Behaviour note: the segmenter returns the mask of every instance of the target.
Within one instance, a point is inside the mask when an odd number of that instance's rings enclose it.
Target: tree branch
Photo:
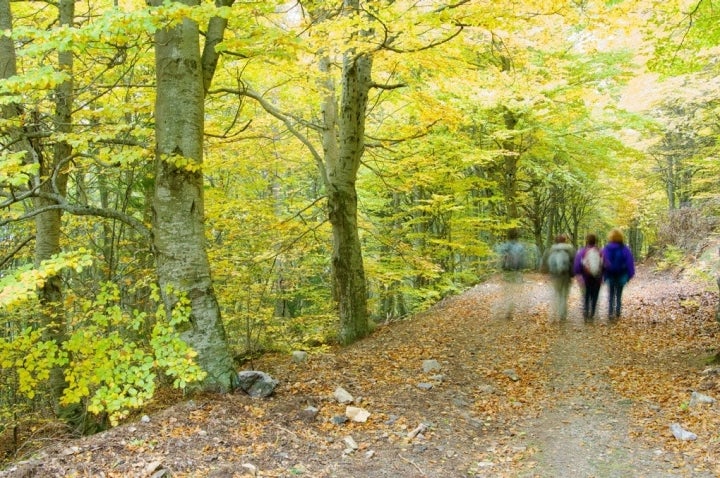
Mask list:
[[[95,207],[87,205],[74,205],[67,203],[64,197],[58,194],[37,192],[31,195],[35,197],[42,197],[53,201],[57,204],[51,204],[28,212],[18,217],[0,220],[0,227],[10,223],[23,221],[34,217],[48,211],[60,209],[70,214],[78,216],[94,216],[117,220],[126,224],[133,228],[143,236],[148,239],[152,239],[152,231],[141,221],[132,216],[113,210]]]
[[[384,43],[382,47],[390,51],[397,53],[414,53],[422,51],[431,49],[438,46],[450,41],[462,33],[464,29],[464,25],[458,23],[457,27],[457,31],[454,32],[447,37],[417,48],[411,49],[401,49],[392,47],[389,42]]]
[[[425,136],[430,133],[430,129],[440,120],[435,120],[430,124],[421,131],[415,134],[409,136],[397,138],[385,138],[373,137],[366,134],[366,137],[378,143],[379,144],[366,144],[366,147],[379,147],[383,143],[388,143],[392,145],[411,140],[420,138]]]
[[[0,261],[0,268],[4,267],[5,264],[9,261],[25,246],[31,241],[35,239],[35,235],[31,235],[24,240],[20,243],[8,254]]]
[[[307,137],[298,131],[293,123],[295,119],[281,111],[275,107],[258,93],[248,88],[244,88],[233,92],[249,97],[254,100],[268,113],[283,123],[291,134],[297,138],[309,151],[313,158],[321,174],[322,180],[326,186],[328,183],[327,171],[321,154],[317,150]],[[226,89],[220,91],[231,91]]]
[[[223,41],[224,33],[228,23],[227,18],[218,17],[214,17],[209,20],[205,42],[201,57],[202,70],[204,93],[207,95],[212,82],[219,59],[220,53],[216,50],[216,46]],[[216,7],[232,6],[235,0],[215,0]]]
[[[370,84],[370,88],[375,88],[385,90],[392,90],[402,88],[407,86],[407,84],[405,83],[393,84],[380,84],[374,82]]]

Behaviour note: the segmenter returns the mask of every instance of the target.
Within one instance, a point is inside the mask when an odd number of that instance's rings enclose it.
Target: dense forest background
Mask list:
[[[149,400],[161,385],[225,392],[236,387],[235,363],[267,351],[320,348],[354,341],[372,332],[373,324],[404,318],[491,275],[496,265],[493,250],[511,228],[520,228],[524,241],[541,253],[558,232],[568,232],[577,245],[589,231],[603,236],[612,227],[621,227],[637,257],[652,256],[660,265],[673,265],[700,253],[717,225],[718,181],[720,4],[714,1],[425,1],[259,2],[137,1],[0,1],[0,192],[0,384],[0,434],[11,433],[24,422],[57,415],[81,433],[116,423]]]

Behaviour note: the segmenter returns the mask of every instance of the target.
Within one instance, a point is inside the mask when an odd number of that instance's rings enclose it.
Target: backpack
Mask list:
[[[623,275],[627,270],[627,263],[625,259],[624,246],[622,247],[617,247],[610,249],[606,249],[606,267],[608,275],[617,276]]]
[[[567,250],[559,248],[554,248],[551,252],[548,258],[548,265],[550,273],[554,275],[558,275],[569,274],[570,270],[570,256]]]
[[[515,271],[522,269],[524,265],[523,254],[524,256],[524,248],[521,243],[514,242],[506,243],[502,259],[502,270]]]
[[[581,262],[582,264],[583,270],[586,274],[596,278],[600,276],[602,272],[602,259],[600,253],[596,247],[593,247],[586,249]]]

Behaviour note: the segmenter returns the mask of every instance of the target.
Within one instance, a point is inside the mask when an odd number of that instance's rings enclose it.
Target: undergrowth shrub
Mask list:
[[[129,414],[131,410],[139,408],[152,398],[159,381],[169,377],[174,387],[183,389],[191,382],[202,380],[206,374],[194,362],[195,352],[175,333],[176,327],[188,321],[190,314],[190,302],[186,297],[180,297],[168,318],[156,287],[152,287],[151,299],[156,305],[156,311],[151,318],[147,313],[121,307],[119,289],[113,284],[105,284],[100,293],[92,300],[84,300],[81,307],[84,312],[79,318],[72,334],[62,347],[65,358],[61,363],[65,368],[65,378],[68,385],[61,400],[64,405],[86,401],[88,411],[96,415],[107,414],[111,424],[115,425]],[[149,320],[151,324],[149,337],[141,332]]]
[[[190,319],[190,303],[186,297],[179,297],[170,315],[166,314],[157,287],[150,286],[151,295],[147,298],[150,312],[138,310],[123,303],[123,296],[116,284],[102,284],[93,298],[84,298],[69,292],[65,298],[66,326],[66,339],[60,343],[45,338],[44,327],[32,322],[33,311],[39,310],[37,299],[23,292],[25,288],[17,286],[20,295],[17,301],[4,298],[0,312],[4,326],[0,340],[0,376],[3,391],[0,395],[1,435],[16,434],[17,427],[30,420],[30,412],[42,404],[48,412],[43,415],[50,420],[53,404],[40,401],[49,389],[48,382],[53,368],[60,368],[66,385],[59,405],[81,404],[89,415],[99,421],[107,419],[114,426],[132,411],[145,405],[153,396],[159,384],[164,382],[182,390],[191,382],[203,380],[205,373],[194,361],[196,354],[179,336],[175,328]]]
[[[699,252],[707,238],[712,234],[718,224],[718,219],[703,207],[684,207],[667,212],[667,220],[660,222],[657,245],[662,249],[673,247],[686,253],[695,254]]]
[[[662,256],[657,261],[656,266],[658,270],[669,270],[681,266],[685,258],[685,254],[683,250],[676,246],[672,245],[666,245],[662,252]]]

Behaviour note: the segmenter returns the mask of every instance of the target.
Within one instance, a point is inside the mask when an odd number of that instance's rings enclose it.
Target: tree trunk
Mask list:
[[[40,185],[40,193],[65,195],[67,186],[67,175],[63,168],[72,153],[72,148],[64,141],[55,142],[52,157],[46,157],[39,142],[28,139],[27,133],[39,130],[38,125],[26,119],[24,128],[19,126],[10,129],[13,140],[13,150],[25,152],[25,163],[39,163],[39,173],[34,182]],[[59,275],[47,277],[37,294],[43,311],[35,325],[43,328],[43,340],[63,344],[66,334],[66,325],[62,303],[62,282]],[[60,209],[51,209],[37,215],[34,222],[36,227],[34,261],[36,267],[61,251],[60,241],[62,225],[62,214]],[[56,88],[54,94],[55,104],[54,131],[61,133],[71,132],[71,122],[73,95],[73,83],[70,77]],[[0,61],[2,65],[1,78],[9,78],[17,74],[17,62],[13,38],[4,34],[0,40]],[[74,413],[69,409],[60,408],[59,402],[66,385],[62,368],[56,366],[51,369],[49,381],[53,404],[59,414]],[[72,26],[74,19],[74,0],[61,0],[58,5],[60,26]],[[4,31],[12,31],[12,12],[8,0],[0,0],[0,27]],[[71,76],[73,67],[73,56],[71,51],[58,51],[58,67]],[[3,117],[7,119],[19,118],[23,113],[23,106],[16,104],[3,105]],[[55,201],[37,196],[34,200],[34,208],[39,209],[54,205]]]
[[[199,40],[199,28],[195,22],[185,19],[176,27],[158,31],[155,37],[157,92],[155,109],[156,131],[156,173],[153,203],[153,227],[158,279],[168,313],[175,306],[178,294],[185,294],[191,300],[191,320],[181,331],[181,336],[198,354],[198,363],[208,375],[200,387],[204,391],[228,392],[236,386],[237,380],[229,350],[219,308],[212,285],[210,267],[205,247],[202,163],[203,159],[204,103],[204,86]],[[198,2],[187,2],[193,6]]]
[[[668,207],[671,212],[677,208],[676,204],[675,177],[675,167],[674,160],[672,156],[668,156],[667,161],[667,171],[668,171],[666,183],[666,193],[668,201]]]
[[[356,178],[364,148],[364,131],[366,111],[371,80],[371,57],[365,54],[356,55],[352,51],[346,53],[343,64],[342,75],[342,89],[338,122],[339,130],[338,159],[327,166],[329,187],[328,195],[329,217],[333,232],[333,245],[332,262],[334,294],[338,304],[340,323],[340,338],[343,343],[350,343],[365,336],[370,332],[367,307],[367,290],[358,228]],[[359,2],[350,0],[346,6],[355,9],[359,8]]]
[[[62,283],[59,275],[48,278],[40,292],[40,300],[44,310],[46,326],[44,340],[54,340],[59,346],[67,340],[67,326],[62,298]],[[58,53],[58,68],[70,77],[57,86],[54,93],[55,106],[54,131],[60,133],[72,133],[72,112],[74,99],[73,64],[73,52],[61,50]],[[65,141],[56,141],[53,146],[53,160],[49,165],[41,161],[40,176],[44,182],[41,191],[65,196],[67,192],[68,175],[66,171],[73,152],[72,147]],[[55,209],[43,213],[36,218],[36,265],[61,251],[60,238],[62,230],[62,209]],[[61,407],[60,400],[68,384],[65,380],[63,367],[55,366],[50,373],[49,383],[58,415],[80,433],[96,429],[96,425],[87,421],[82,404],[76,403]],[[72,28],[74,24],[75,0],[60,0],[58,6],[60,27]],[[42,198],[36,198],[36,207],[42,207],[55,203]]]
[[[519,148],[514,141],[508,140],[503,142],[504,153],[502,173],[503,173],[502,184],[502,188],[507,207],[506,211],[508,219],[515,220],[519,218],[517,191],[517,181],[519,154]],[[503,115],[503,121],[505,126],[508,131],[514,130],[519,120],[513,112],[505,108]]]
[[[341,342],[347,344],[367,335],[370,331],[367,307],[367,293],[357,218],[357,199],[356,184],[357,174],[364,147],[364,123],[370,80],[370,58],[347,56],[343,65],[342,76],[343,88],[338,115],[334,83],[329,75],[324,87],[327,93],[322,104],[324,128],[322,136],[325,168],[323,172],[328,195],[329,220],[332,226],[333,248],[331,263],[331,272],[333,284],[333,296],[338,306],[339,324],[339,335]],[[329,63],[323,60],[320,65],[321,71],[329,73]]]

